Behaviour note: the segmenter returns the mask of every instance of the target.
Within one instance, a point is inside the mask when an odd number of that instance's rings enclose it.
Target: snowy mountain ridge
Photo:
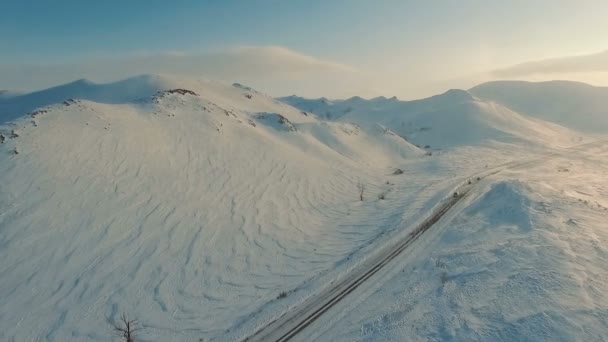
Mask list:
[[[279,99],[304,111],[310,112],[332,121],[343,122],[353,122],[365,127],[380,124],[419,146],[429,146],[443,149],[494,142],[562,146],[566,146],[581,141],[583,134],[556,124],[518,113],[495,102],[483,100],[464,90],[452,89],[442,94],[419,100],[409,101],[400,101],[395,98],[380,98],[365,100],[359,97],[346,100],[337,100],[329,101],[325,99],[310,100],[292,96]]]
[[[484,334],[517,338],[525,335],[525,327],[513,332],[511,318],[523,309],[502,304],[501,310],[512,316],[491,322],[435,295],[454,292],[463,297],[480,290],[466,284],[476,284],[485,273],[495,274],[499,269],[478,259],[458,259],[471,229],[481,230],[489,243],[474,246],[483,256],[503,253],[517,259],[501,236],[517,242],[528,256],[535,255],[536,246],[522,245],[530,235],[546,246],[545,252],[558,256],[561,244],[530,228],[533,219],[543,225],[547,202],[559,209],[560,216],[551,218],[556,227],[571,218],[588,236],[604,236],[590,228],[601,221],[606,205],[601,163],[606,150],[597,146],[575,161],[559,147],[578,144],[580,133],[525,115],[457,89],[425,100],[403,102],[393,98],[305,101],[294,97],[280,101],[244,85],[156,76],[141,76],[104,85],[82,80],[33,93],[0,98],[0,340],[107,341],[112,329],[107,325],[125,312],[142,322],[141,339],[155,341],[239,340],[329,285],[411,228],[463,184],[474,181],[470,175],[531,156],[542,158],[563,152],[563,158],[536,164],[537,171],[528,175],[523,167],[481,182],[472,207],[462,213],[454,231],[439,226],[440,250],[433,249],[433,237],[406,261],[404,278],[393,282],[424,290],[419,298],[394,297],[395,289],[380,293],[382,301],[374,302],[371,289],[346,304],[352,307],[339,313],[356,315],[330,332],[343,317],[330,315],[322,329],[310,329],[314,339],[346,340],[402,336],[388,327],[403,325],[403,317],[422,326],[426,321],[427,302],[440,309],[432,313],[440,321],[454,312],[459,320],[441,325],[474,338]],[[556,277],[526,273],[541,287],[556,279],[570,279],[560,258],[546,265]],[[408,334],[421,339],[431,336],[453,336],[431,324]],[[574,310],[592,310],[592,304],[578,300],[586,295],[582,289],[565,303]],[[491,288],[484,290],[483,310],[491,312],[491,300],[507,298]],[[582,314],[568,320],[569,327],[593,327]],[[592,214],[590,221],[559,206],[564,203]],[[463,329],[457,323],[472,316],[480,330]],[[523,274],[517,263],[507,261],[510,278]],[[498,277],[493,286],[507,291],[513,283]],[[550,297],[525,298],[536,304],[552,303]],[[558,323],[541,319],[547,328],[557,329]],[[574,249],[578,232],[568,231]],[[602,296],[594,292],[589,297],[602,304]],[[532,318],[545,316],[525,307]],[[545,192],[556,198],[553,202],[541,198]],[[601,248],[594,251],[597,258],[605,257]],[[498,208],[490,202],[505,197]],[[581,188],[581,179],[594,179]]]

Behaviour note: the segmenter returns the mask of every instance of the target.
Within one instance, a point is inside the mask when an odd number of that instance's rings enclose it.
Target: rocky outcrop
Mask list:
[[[177,89],[173,89],[161,91],[157,92],[152,98],[153,102],[158,103],[160,99],[165,97],[168,95],[172,94],[187,95],[198,96],[200,95],[195,92],[187,89],[179,88],[175,88]]]

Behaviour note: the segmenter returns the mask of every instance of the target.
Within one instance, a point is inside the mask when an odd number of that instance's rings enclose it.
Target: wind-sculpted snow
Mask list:
[[[30,94],[0,99],[0,192],[0,340],[107,341],[112,337],[111,323],[124,312],[141,322],[140,339],[150,341],[233,340],[243,338],[366,260],[367,256],[408,230],[473,173],[520,157],[522,153],[544,154],[548,146],[565,145],[577,136],[570,131],[528,118],[490,103],[479,101],[466,92],[454,91],[409,105],[418,109],[404,123],[398,99],[377,98],[371,101],[375,107],[353,107],[338,120],[326,121],[321,113],[295,108],[248,87],[211,82],[145,76],[105,85],[82,81]],[[482,205],[462,214],[479,225],[490,223],[501,234],[485,246],[481,240],[491,229],[479,228],[479,242],[487,253],[506,253],[500,242],[534,232],[535,212],[551,209],[518,183],[506,182],[493,188],[480,203],[500,201],[503,209]],[[368,320],[377,308],[388,309],[407,287],[419,295],[440,291],[424,282],[410,288],[419,278],[407,276],[384,300],[367,305],[345,334],[328,332],[327,340],[351,339],[363,326],[364,338],[383,337]],[[505,298],[490,291],[508,289],[511,284],[533,291],[550,279],[516,273],[514,261],[507,270],[516,283],[505,281],[482,293],[479,287],[466,288],[490,298]],[[562,194],[579,197],[575,203],[590,209],[608,204],[602,197],[605,187],[599,184],[577,189],[575,180]],[[441,312],[450,312],[454,299],[431,316],[451,329],[458,329]],[[445,270],[446,279],[446,294],[466,265]],[[601,285],[586,280],[590,298],[602,304]],[[448,242],[468,240],[466,221],[458,221],[464,233],[454,232]],[[533,322],[547,323],[550,316],[528,309]],[[576,215],[562,219],[570,225],[592,225]],[[443,256],[420,254],[427,259],[452,267]],[[508,336],[519,337],[528,325],[514,325]],[[480,140],[496,137],[504,136],[503,144],[481,144]],[[438,252],[453,256],[456,247],[442,245]],[[565,178],[577,165],[558,165]],[[399,313],[383,320],[391,324],[408,315]],[[601,234],[597,232],[596,255],[602,255]],[[432,296],[410,305],[436,304]],[[452,336],[447,332],[422,333],[418,336]],[[472,274],[484,274],[485,264],[473,267]],[[429,264],[417,265],[422,272],[431,272]],[[319,334],[333,327],[329,319]],[[588,274],[604,277],[599,268]],[[350,103],[369,103],[362,99],[350,99]],[[516,314],[498,322],[518,320]],[[534,261],[534,253],[526,250],[525,256]],[[564,257],[551,248],[550,256]]]
[[[336,307],[325,316],[322,324],[314,324],[299,338],[310,340],[354,341],[401,340],[421,341],[434,340],[499,341],[602,341],[608,339],[608,282],[608,271],[605,266],[608,261],[608,233],[605,228],[608,215],[608,185],[604,176],[608,170],[608,146],[605,142],[600,148],[577,150],[533,163],[526,163],[481,182],[479,192],[470,195],[467,205],[449,221],[431,234],[375,283],[352,295],[353,300]]]
[[[425,158],[412,147],[412,153],[391,146],[409,146],[390,135],[360,132],[352,127],[332,127],[258,92],[252,99],[242,96],[241,89],[208,82],[168,83],[167,91],[141,92],[134,101],[122,103],[95,102],[68,91],[58,100],[7,123],[0,130],[6,138],[0,149],[0,340],[108,340],[112,333],[109,323],[125,312],[146,326],[140,334],[144,340],[194,340],[224,336],[260,315],[264,317],[274,312],[267,307],[283,292],[305,294],[311,281],[347,262],[352,254],[395,227],[407,204],[428,198],[419,191],[428,185],[421,184],[398,195],[397,190],[407,179],[394,179],[386,185],[390,168],[407,162],[408,158]],[[367,185],[365,206],[358,200],[357,185],[360,181]],[[337,141],[358,151],[348,156],[335,147]],[[390,198],[394,189],[394,201],[378,201],[380,192]]]

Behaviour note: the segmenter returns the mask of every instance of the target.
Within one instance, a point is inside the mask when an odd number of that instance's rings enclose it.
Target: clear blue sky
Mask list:
[[[114,0],[98,1],[38,0],[3,0],[0,13],[0,64],[74,63],[89,59],[172,52],[203,53],[239,46],[280,46],[317,58],[382,72],[386,69],[398,69],[406,73],[408,69],[434,70],[432,77],[439,78],[446,72],[446,78],[458,76],[448,72],[455,69],[474,72],[516,64],[530,60],[596,52],[608,49],[608,19],[608,1],[532,0],[474,0],[451,1],[361,0],[218,0],[200,1]]]

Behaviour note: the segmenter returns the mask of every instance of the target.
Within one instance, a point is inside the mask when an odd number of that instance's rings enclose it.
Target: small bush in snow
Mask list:
[[[393,173],[393,175],[400,175],[404,173],[404,171],[403,170],[398,168],[399,169],[396,169]]]
[[[357,185],[357,187],[359,194],[360,201],[363,201],[364,198],[363,198],[366,187],[364,183],[359,182]]]
[[[446,273],[445,271],[440,274],[440,279],[443,286],[449,279],[448,274],[447,276],[447,271]]]
[[[445,268],[446,266],[446,265],[440,258],[436,258],[438,259],[435,259],[435,266],[438,268]]]
[[[278,296],[277,299],[282,299],[287,297],[287,293],[285,291],[281,292]]]
[[[125,342],[133,342],[134,340],[135,334],[139,329],[137,320],[129,320],[126,314],[124,312],[120,318],[119,322],[114,323],[114,331],[116,335],[124,339]]]

